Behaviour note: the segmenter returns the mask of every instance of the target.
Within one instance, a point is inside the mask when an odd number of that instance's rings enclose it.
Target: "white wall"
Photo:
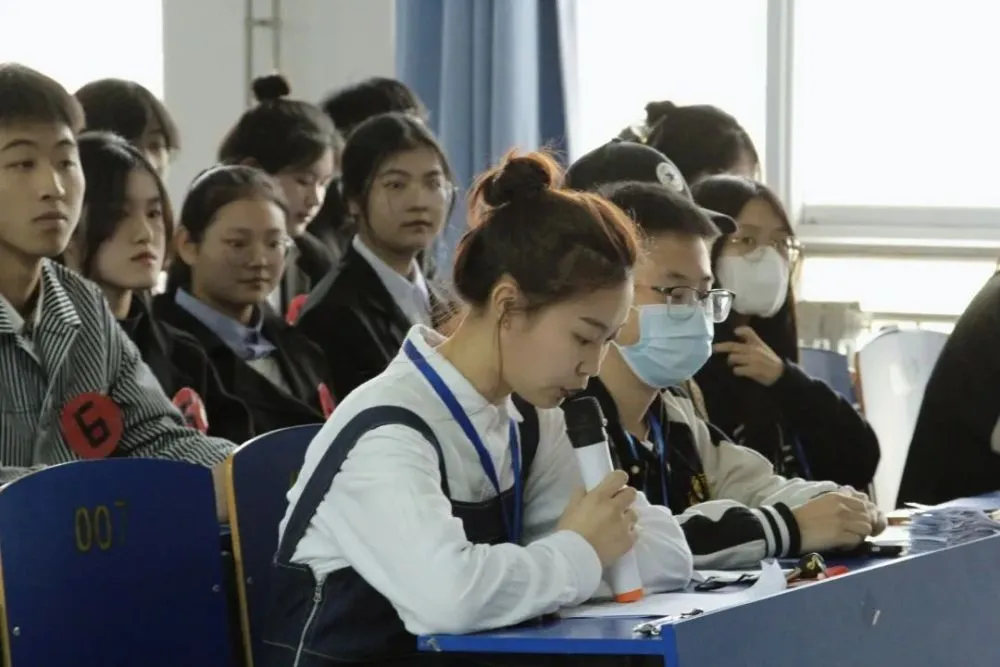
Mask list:
[[[249,82],[246,76],[246,0],[163,0],[165,101],[181,130],[182,150],[173,165],[169,180],[170,191],[178,204],[193,175],[213,162],[219,140],[246,107]],[[333,89],[368,76],[394,74],[394,0],[279,0],[282,14],[281,71],[291,83],[293,96],[314,101]],[[270,30],[256,29],[253,44],[253,76],[274,72]],[[261,17],[270,16],[272,0],[253,0],[255,12]]]

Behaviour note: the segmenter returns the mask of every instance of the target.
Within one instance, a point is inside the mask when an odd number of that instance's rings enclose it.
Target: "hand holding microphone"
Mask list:
[[[638,516],[631,506],[636,496],[636,491],[627,485],[627,475],[620,471],[613,471],[605,477],[601,483],[589,492],[579,489],[564,511],[557,527],[558,530],[572,530],[586,539],[595,550],[602,563],[606,568],[632,549],[637,537],[636,526]]]
[[[566,402],[563,407],[569,439],[575,451],[587,493],[578,492],[565,510],[559,523],[559,528],[573,530],[582,536],[593,546],[606,570],[608,582],[618,602],[633,602],[643,597],[642,585],[634,553],[631,549],[636,540],[637,515],[632,506],[637,492],[627,485],[628,476],[623,472],[613,470],[605,426],[605,420],[598,401],[592,396],[583,396]]]

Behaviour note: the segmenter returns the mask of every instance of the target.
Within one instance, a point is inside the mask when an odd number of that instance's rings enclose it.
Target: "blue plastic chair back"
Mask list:
[[[5,664],[14,667],[82,665],[173,667],[180,665],[229,665],[231,658],[219,550],[219,530],[211,473],[204,467],[173,461],[126,458],[61,464],[28,475],[0,489],[0,586],[3,614]]]
[[[287,495],[302,466],[306,449],[323,424],[311,424],[282,429],[259,436],[245,443],[231,456],[229,468],[229,510],[241,612],[241,619],[247,667],[253,667],[254,657],[259,651],[261,633],[265,620],[271,567],[277,547],[279,526],[287,507]]]
[[[850,371],[848,360],[846,356],[836,351],[814,348],[801,348],[800,353],[800,365],[807,374],[815,378],[822,380],[848,401],[853,404],[857,402],[856,394]]]

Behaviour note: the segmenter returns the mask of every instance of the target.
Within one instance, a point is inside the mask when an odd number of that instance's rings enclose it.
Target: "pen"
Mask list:
[[[633,628],[633,633],[648,636],[660,636],[662,626],[678,621],[694,617],[704,613],[702,609],[693,609],[691,611],[676,615],[671,615],[648,621],[641,623]]]

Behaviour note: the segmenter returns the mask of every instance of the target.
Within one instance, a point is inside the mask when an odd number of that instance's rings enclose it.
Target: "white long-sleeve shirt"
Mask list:
[[[561,409],[539,410],[539,445],[525,485],[523,546],[471,544],[442,490],[438,457],[432,445],[411,429],[396,425],[381,426],[364,435],[352,449],[297,547],[292,560],[309,566],[318,578],[350,566],[394,606],[409,633],[461,633],[510,625],[590,599],[601,585],[602,566],[595,551],[579,533],[554,530],[573,491],[583,483],[567,434]],[[384,372],[348,395],[310,445],[299,478],[289,493],[288,517],[316,466],[341,428],[362,410],[380,404],[409,408],[425,420],[440,440],[452,500],[479,503],[496,495],[474,448],[439,397],[402,351]],[[429,329],[416,325],[407,336],[453,392],[491,455],[502,489],[512,488],[514,479],[508,441],[509,419],[522,420],[509,398],[503,405],[492,405],[433,347],[443,339]],[[651,505],[640,495],[635,504],[641,529],[635,550],[644,587],[651,592],[686,587],[692,572],[692,556],[677,521],[666,508]]]

